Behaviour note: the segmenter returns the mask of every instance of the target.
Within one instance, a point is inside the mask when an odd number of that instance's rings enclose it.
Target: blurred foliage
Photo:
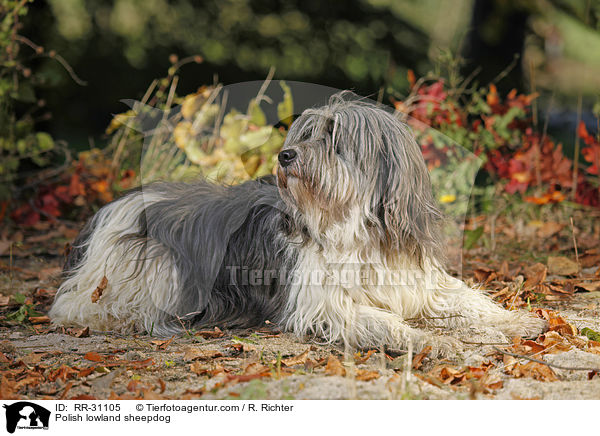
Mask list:
[[[24,186],[36,186],[36,195],[13,217],[22,222],[68,216],[73,205],[87,213],[129,185],[157,179],[180,180],[202,175],[218,182],[233,183],[271,173],[293,111],[293,97],[283,82],[284,99],[279,103],[281,124],[268,125],[263,109],[270,103],[260,91],[244,110],[228,111],[224,84],[264,77],[273,67],[278,77],[353,89],[363,95],[395,96],[396,108],[410,115],[432,172],[440,201],[447,205],[463,204],[478,159],[463,160],[472,153],[485,163],[487,179],[474,187],[483,210],[494,208],[494,196],[520,194],[534,204],[554,204],[568,198],[590,206],[598,204],[598,136],[590,128],[597,124],[591,108],[600,86],[600,0],[459,0],[451,2],[432,0],[353,0],[348,2],[228,0],[73,0],[0,0],[0,178],[5,198],[16,178],[47,164],[60,145],[41,129],[60,133],[68,138],[72,149],[82,150],[95,140],[108,140],[109,148],[82,154],[64,173],[38,190],[40,182],[26,176]],[[583,127],[579,115],[570,127],[568,147],[573,143],[575,126],[582,145],[582,169],[565,157],[561,146],[538,121],[538,93],[545,97],[557,95],[558,105],[569,105],[568,96],[583,94]],[[452,53],[481,41],[485,57],[477,58],[473,74],[465,74],[465,61]],[[43,46],[55,47],[94,85],[84,88],[64,59]],[[136,97],[128,111],[111,119],[122,97]],[[172,54],[168,76],[154,81],[168,54],[181,53],[183,60]],[[37,115],[47,100],[59,115],[50,123],[46,114]],[[509,91],[515,82],[507,76],[517,71],[519,91]],[[495,57],[506,71],[498,71],[490,59]],[[179,68],[189,62],[187,74],[179,76]],[[142,98],[140,83],[151,83]],[[486,73],[496,77],[490,87]],[[97,136],[110,123],[104,138]],[[476,14],[483,4],[485,15]]]
[[[181,97],[175,92],[180,77],[175,73],[187,60],[179,61],[172,56],[173,65],[167,77],[154,82],[147,91],[143,100],[138,102],[129,102],[131,110],[115,116],[105,132],[111,135],[110,149],[114,150],[115,166],[134,165],[139,162],[139,183],[146,183],[156,180],[186,180],[200,175],[212,181],[229,184],[263,176],[273,173],[277,160],[277,154],[283,144],[286,130],[293,118],[293,100],[290,89],[284,82],[279,82],[283,92],[283,100],[276,106],[281,127],[268,125],[261,105],[270,100],[263,95],[271,80],[265,81],[257,96],[251,99],[245,114],[232,109],[225,113],[227,97],[222,85],[204,86],[193,93]],[[191,57],[188,61],[200,61],[200,57]]]
[[[113,200],[116,195],[134,186],[136,172],[131,169],[120,169],[113,166],[113,159],[103,150],[93,149],[79,154],[77,159],[55,177],[46,181],[43,185],[36,185],[32,195],[26,200],[17,205],[10,214],[12,220],[22,226],[36,226],[41,220],[54,221],[60,218],[78,221],[84,220],[95,212],[103,205]]]
[[[19,1],[1,0],[0,5],[0,173],[0,202],[10,199],[13,183],[24,166],[44,167],[50,163],[51,152],[55,149],[55,142],[48,133],[36,131],[36,116],[39,109],[44,106],[44,102],[36,97],[36,89],[44,80],[28,66],[34,57],[45,55],[44,50],[19,34],[22,19],[28,12],[28,4],[33,0]],[[48,55],[54,56],[54,52]]]
[[[191,53],[200,52],[207,62],[214,65],[233,63],[245,71],[268,71],[272,66],[282,75],[288,77],[315,77],[332,67],[355,80],[362,80],[369,77],[378,82],[389,73],[388,69],[396,63],[418,53],[426,39],[423,32],[367,2],[357,2],[350,7],[340,2],[299,1],[273,2],[262,2],[250,0],[210,0],[199,3],[188,0],[49,0],[58,33],[67,40],[81,43],[102,35],[106,42],[120,44],[128,62],[135,67],[143,67],[158,47],[177,47],[183,52]]]
[[[519,192],[525,201],[539,205],[559,203],[569,198],[582,205],[600,208],[600,180],[597,175],[600,162],[600,143],[598,137],[587,132],[584,124],[580,123],[578,135],[584,142],[582,153],[586,165],[579,171],[572,161],[564,155],[561,144],[556,142],[544,131],[538,130],[533,122],[532,105],[538,94],[519,94],[515,88],[505,96],[500,95],[494,83],[487,86],[470,85],[470,79],[461,79],[458,74],[450,74],[451,80],[432,74],[417,80],[413,73],[409,71],[410,93],[406,98],[394,102],[396,109],[408,116],[406,121],[413,127],[431,172],[434,183],[442,188],[440,199],[442,203],[452,203],[458,198],[468,198],[474,194],[480,210],[491,213],[494,208],[494,198],[499,195],[512,196]],[[492,183],[479,183],[472,192],[470,162],[461,151],[462,147],[480,158]],[[454,63],[448,69],[452,70],[458,64]],[[459,175],[447,178],[447,173]]]
[[[37,9],[27,28],[30,35],[55,47],[92,86],[82,89],[68,83],[63,72],[54,65],[44,64],[45,74],[60,85],[60,91],[49,90],[43,95],[51,105],[65,105],[49,126],[53,132],[68,140],[77,149],[83,149],[89,135],[99,136],[109,119],[109,114],[118,111],[118,101],[123,98],[141,98],[140,83],[149,83],[164,70],[164,60],[173,52],[182,58],[198,52],[205,62],[191,67],[177,86],[181,95],[193,92],[201,84],[218,82],[226,84],[263,79],[273,66],[277,78],[317,83],[342,89],[352,89],[362,94],[370,94],[387,85],[405,89],[407,67],[425,73],[429,67],[430,38],[423,27],[412,23],[387,5],[368,0],[352,0],[348,2],[324,2],[317,0],[288,0],[284,2],[249,0],[207,0],[200,2],[189,0],[48,0],[34,4]],[[436,9],[453,9],[450,4]],[[471,0],[458,0],[466,4]]]

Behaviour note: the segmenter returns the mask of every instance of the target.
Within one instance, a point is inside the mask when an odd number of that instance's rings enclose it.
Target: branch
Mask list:
[[[25,44],[34,50],[37,54],[41,56],[45,56],[56,60],[60,63],[70,76],[74,82],[81,86],[86,86],[87,82],[84,81],[77,76],[73,69],[63,57],[54,51],[50,51],[48,54],[44,53],[44,48],[34,43],[26,37],[20,35],[16,35],[15,40]]]
[[[591,367],[571,367],[550,363],[543,360],[532,358],[528,356],[509,352],[508,351],[504,351],[494,346],[494,348],[497,352],[517,358],[523,359],[538,363],[551,367],[564,370],[583,371],[591,371],[600,372],[600,368],[598,367],[595,368]]]

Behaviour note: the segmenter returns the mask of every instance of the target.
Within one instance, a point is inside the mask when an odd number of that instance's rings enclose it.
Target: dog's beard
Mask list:
[[[356,234],[357,221],[364,221],[364,215],[361,211],[368,207],[357,194],[359,185],[358,178],[344,163],[340,162],[338,157],[331,156],[318,144],[310,145],[304,144],[299,148],[301,159],[297,162],[284,168],[280,167],[277,172],[277,177],[280,194],[290,213],[312,238],[320,243],[324,243],[326,239],[333,237],[332,232],[339,233],[344,228],[353,227],[352,235]],[[364,187],[365,194],[373,189]]]

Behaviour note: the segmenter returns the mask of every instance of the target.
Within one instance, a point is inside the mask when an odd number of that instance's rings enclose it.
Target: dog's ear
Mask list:
[[[428,171],[419,146],[406,126],[394,119],[390,134],[384,136],[379,153],[379,164],[373,199],[373,212],[376,216],[381,233],[381,243],[385,253],[401,253],[412,258],[420,265],[426,256],[443,263],[441,246],[441,225],[442,215],[435,203]]]

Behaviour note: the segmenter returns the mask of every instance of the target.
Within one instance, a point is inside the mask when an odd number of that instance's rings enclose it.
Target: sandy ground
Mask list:
[[[1,374],[0,395],[4,398],[126,398],[279,399],[600,399],[600,376],[587,370],[565,370],[553,368],[557,381],[515,376],[507,372],[505,363],[495,347],[510,340],[491,330],[470,330],[446,332],[471,343],[443,361],[425,356],[415,369],[411,368],[418,350],[411,354],[397,350],[373,350],[367,358],[367,350],[356,352],[325,345],[277,331],[273,326],[256,331],[192,332],[171,338],[159,338],[146,335],[128,336],[90,332],[86,337],[75,337],[78,331],[65,332],[42,324],[35,329],[31,324],[4,324],[0,329]],[[541,306],[553,309],[579,329],[587,327],[600,332],[600,292],[586,292]],[[26,271],[47,271],[42,277],[31,278],[0,276],[1,291],[6,295],[12,289],[54,289],[58,283],[56,259],[39,256],[19,265]],[[600,368],[600,355],[573,348],[560,353],[543,355],[542,359],[554,365],[573,367]],[[455,371],[484,366],[491,363],[484,379],[467,377],[450,382],[431,376],[440,367]],[[51,300],[49,296],[37,309],[46,310]]]

